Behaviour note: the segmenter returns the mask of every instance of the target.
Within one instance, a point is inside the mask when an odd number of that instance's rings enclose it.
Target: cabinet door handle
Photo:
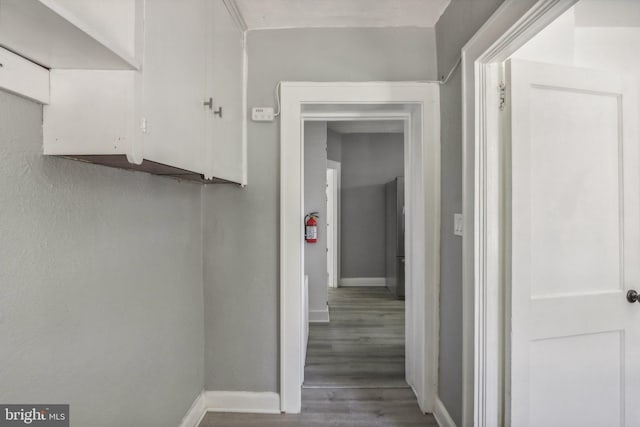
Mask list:
[[[214,105],[213,104],[213,98],[209,97],[207,101],[206,99],[203,103],[203,105],[207,107],[211,110],[213,110]],[[218,109],[213,111],[213,113],[221,118],[223,117],[222,107],[218,107]]]

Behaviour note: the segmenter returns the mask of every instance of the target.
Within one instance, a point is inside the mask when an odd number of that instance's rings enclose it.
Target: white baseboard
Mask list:
[[[278,393],[270,392],[253,392],[231,391],[205,391],[205,398],[207,410],[213,412],[233,412],[256,413],[280,413],[280,397]]]
[[[309,323],[329,323],[330,319],[329,315],[329,311],[328,306],[326,309],[322,310],[309,310]]]
[[[340,278],[340,287],[353,287],[374,286],[378,286],[382,287],[386,286],[386,277],[364,277],[362,278]]]
[[[440,427],[456,427],[456,425],[446,408],[442,401],[437,397],[436,398],[434,412],[434,417],[436,421]]]
[[[195,398],[194,402],[189,410],[182,420],[179,427],[197,427],[205,416],[207,409],[205,402],[204,392],[202,392]]]
[[[183,419],[179,427],[197,427],[208,412],[261,413],[280,414],[280,397],[278,393],[268,392],[249,392],[227,391],[202,391],[195,400],[192,406]]]

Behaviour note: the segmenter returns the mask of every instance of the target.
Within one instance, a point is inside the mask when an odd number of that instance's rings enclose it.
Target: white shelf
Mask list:
[[[140,61],[124,48],[97,31],[56,0],[0,0],[0,45],[36,63],[48,68],[64,69],[125,70],[135,70],[140,68]]]
[[[50,100],[50,89],[49,70],[41,67],[0,47],[0,89],[8,91],[28,98],[43,104],[49,104]]]

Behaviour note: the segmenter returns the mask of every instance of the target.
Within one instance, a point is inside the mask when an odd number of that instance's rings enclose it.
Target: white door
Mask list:
[[[511,240],[510,300],[511,333],[507,335],[507,364],[506,419],[514,427],[538,426],[543,427],[640,426],[640,303],[628,303],[626,296],[628,289],[640,290],[639,142],[636,134],[637,107],[633,85],[613,73],[512,60],[506,66],[508,95],[507,104],[511,106],[510,130],[511,172],[510,211]]]
[[[328,287],[336,287],[335,266],[335,256],[336,246],[333,238],[334,234],[335,221],[334,210],[335,199],[334,194],[336,185],[335,184],[335,170],[331,169],[327,169],[326,178],[327,176],[326,194],[327,200],[327,247],[327,267]]]

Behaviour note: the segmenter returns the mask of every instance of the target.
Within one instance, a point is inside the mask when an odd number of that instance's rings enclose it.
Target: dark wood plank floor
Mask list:
[[[404,302],[396,300],[385,288],[373,287],[329,289],[330,324],[311,324],[305,372],[305,383],[302,392],[302,413],[278,415],[225,413],[208,413],[199,427],[319,427],[324,426],[391,427],[438,426],[433,417],[423,415],[420,411],[414,394],[404,380]]]

